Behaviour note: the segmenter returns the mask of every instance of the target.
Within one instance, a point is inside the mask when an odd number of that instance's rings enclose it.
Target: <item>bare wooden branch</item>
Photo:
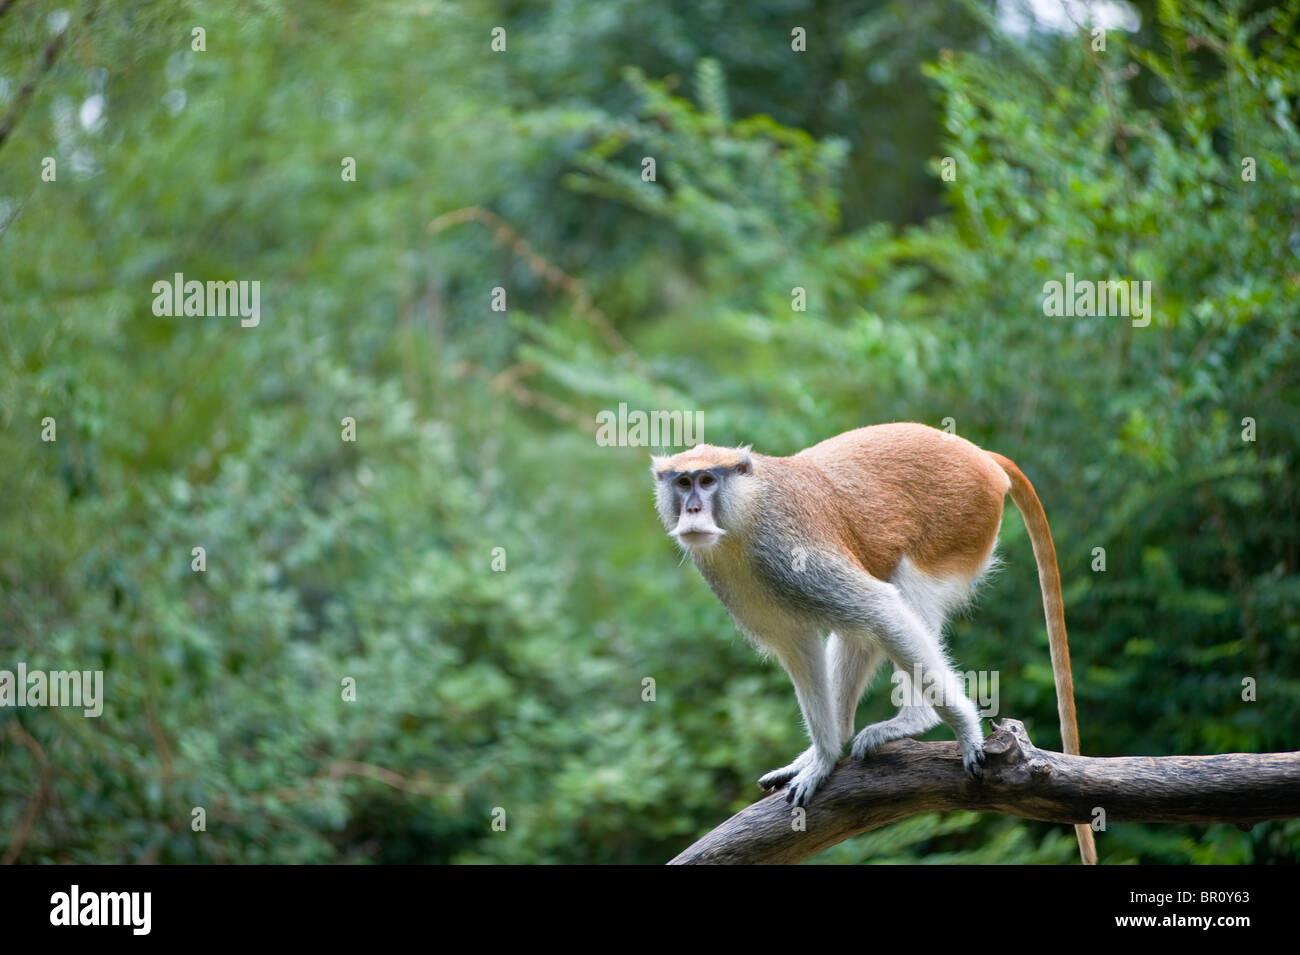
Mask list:
[[[904,740],[889,744],[864,762],[850,758],[841,762],[807,807],[803,832],[796,827],[797,812],[787,804],[785,789],[766,796],[729,819],[674,858],[670,864],[793,864],[853,836],[919,813],[963,810],[1014,815],[1029,819],[1067,824],[1092,822],[1095,808],[1104,809],[1106,822],[1231,823],[1246,826],[1268,819],[1300,817],[1300,752],[1152,757],[1077,757],[1039,749],[1032,744],[1021,721],[1006,718],[985,742],[986,763],[982,781],[967,779],[956,743]]]

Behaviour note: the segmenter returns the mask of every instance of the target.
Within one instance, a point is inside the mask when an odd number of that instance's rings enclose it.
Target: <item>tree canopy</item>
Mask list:
[[[1017,461],[1043,498],[1061,559],[1084,754],[1158,755],[1300,750],[1300,348],[1300,4],[1135,3],[1133,24],[1104,29],[1011,30],[1002,7],[981,3],[418,2],[336,4],[33,0],[0,6],[0,635],[0,668],[103,670],[105,710],[0,707],[0,856],[24,862],[662,863],[759,794],[754,780],[806,746],[793,693],[779,667],[759,659],[661,529],[651,504],[648,448],[598,444],[596,415],[620,406],[698,413],[704,441],[783,455],[862,424],[908,419],[946,428]],[[948,640],[957,669],[998,672],[1001,714],[1023,719],[1040,747],[1060,745],[1037,578],[1023,524],[1009,515],[1002,527],[1003,566]],[[961,813],[909,819],[830,849],[821,862],[1069,862],[1077,857],[1070,827]],[[1255,827],[1115,825],[1097,837],[1103,863],[1296,862],[1300,822]],[[155,314],[155,283],[185,280],[260,283],[260,319]],[[1115,315],[1047,315],[1046,286],[1072,280],[1150,282],[1150,323]],[[883,675],[858,710],[858,727],[892,712]]]

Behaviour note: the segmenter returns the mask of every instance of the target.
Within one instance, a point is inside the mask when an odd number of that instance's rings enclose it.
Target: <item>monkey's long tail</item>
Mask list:
[[[989,451],[991,456],[1011,479],[1010,496],[1020,512],[1026,525],[1037,564],[1049,639],[1050,655],[1056,691],[1060,727],[1065,753],[1073,755],[1080,755],[1072,673],[1065,622],[1062,590],[1056,554],[1048,522],[1040,501],[1030,481],[1010,459]],[[1076,824],[1075,828],[1083,864],[1096,865],[1097,857],[1093,833],[1089,824]]]

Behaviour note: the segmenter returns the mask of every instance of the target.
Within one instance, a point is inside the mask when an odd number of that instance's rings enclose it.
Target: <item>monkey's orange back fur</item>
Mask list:
[[[837,516],[837,526],[826,530],[837,535],[871,575],[888,580],[904,554],[921,570],[935,576],[975,576],[987,561],[996,542],[1009,481],[1008,476],[984,451],[965,439],[918,424],[898,423],[856,429],[829,439],[796,454],[789,463],[814,466],[824,480],[809,485],[836,500],[822,512]]]

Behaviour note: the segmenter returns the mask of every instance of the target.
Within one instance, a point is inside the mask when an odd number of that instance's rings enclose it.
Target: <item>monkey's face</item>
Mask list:
[[[716,523],[715,512],[723,477],[712,469],[680,473],[671,478],[672,501],[678,520],[669,534],[687,548],[707,548],[713,546],[727,532]]]
[[[671,458],[655,458],[652,469],[657,481],[657,507],[669,535],[688,551],[697,552],[711,550],[728,532],[728,520],[734,508],[730,506],[739,493],[738,483],[752,474],[752,465],[748,454],[742,451],[698,447]]]

